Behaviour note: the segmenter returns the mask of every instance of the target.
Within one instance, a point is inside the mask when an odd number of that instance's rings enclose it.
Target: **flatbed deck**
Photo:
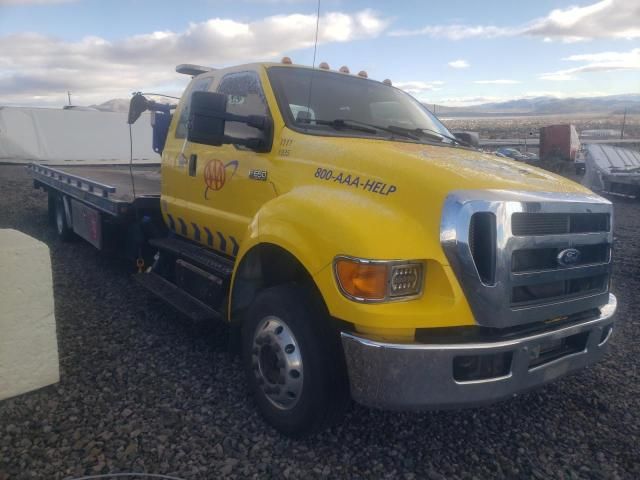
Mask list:
[[[132,211],[131,206],[135,205],[141,208],[159,206],[159,202],[161,187],[160,165],[134,165],[130,171],[129,165],[67,166],[57,167],[51,167],[39,164],[31,164],[29,168],[34,179],[35,186],[45,185],[55,190],[59,191],[112,215],[118,216]]]

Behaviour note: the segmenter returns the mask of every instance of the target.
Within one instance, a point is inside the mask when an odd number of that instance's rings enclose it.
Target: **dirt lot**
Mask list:
[[[227,355],[224,328],[196,332],[162,305],[148,298],[130,279],[131,265],[106,257],[83,242],[61,244],[47,224],[46,195],[33,189],[23,167],[0,166],[0,228],[16,228],[49,244],[52,257],[62,381],[58,385],[0,403],[0,480],[34,478],[45,479],[72,478],[84,475],[132,471],[170,474],[187,479],[219,478],[427,478],[431,479],[540,478],[640,478],[640,392],[638,360],[640,353],[640,202],[615,201],[616,235],[614,290],[621,305],[610,353],[601,364],[542,389],[490,407],[472,410],[425,413],[389,413],[353,406],[342,425],[299,442],[284,438],[260,421],[247,394],[238,363]]]

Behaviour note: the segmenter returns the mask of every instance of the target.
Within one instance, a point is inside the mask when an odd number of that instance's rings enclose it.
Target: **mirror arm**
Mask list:
[[[267,116],[255,115],[244,116],[225,112],[209,112],[208,116],[225,120],[234,122],[245,123],[249,126],[263,131],[267,130],[270,126]]]
[[[261,149],[264,145],[264,140],[260,138],[250,138],[244,139],[228,136],[225,135],[223,143],[227,144],[240,145],[248,148],[254,150]]]

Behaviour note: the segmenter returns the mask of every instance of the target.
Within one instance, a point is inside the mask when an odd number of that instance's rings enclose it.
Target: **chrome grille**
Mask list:
[[[518,250],[514,251],[511,264],[513,273],[543,270],[554,270],[560,268],[557,261],[558,256],[563,249],[556,247],[548,248],[535,248]],[[574,245],[581,253],[580,259],[576,262],[576,266],[600,263],[607,263],[610,258],[611,246],[606,243],[594,245]]]
[[[557,234],[580,233],[605,232],[609,230],[609,214],[587,213],[539,213],[519,212],[513,214],[511,223],[513,235],[520,236],[548,235]]]
[[[558,299],[580,296],[601,292],[606,289],[608,279],[608,275],[597,275],[565,280],[560,280],[546,283],[526,285],[513,287],[512,291],[511,304],[515,306],[531,305]]]
[[[599,307],[607,303],[612,242],[611,221],[612,210],[610,202],[595,195],[498,191],[459,191],[452,194],[446,199],[441,226],[441,242],[446,255],[460,282],[479,325],[500,328],[547,320]],[[577,249],[581,255],[569,267],[557,259],[564,249]],[[494,218],[494,223],[477,221],[483,218]],[[493,272],[492,281],[487,281],[486,272]]]
[[[469,245],[476,269],[480,278],[484,284],[490,285],[494,283],[495,279],[496,226],[495,221],[495,216],[490,212],[477,212],[470,218],[469,235]]]

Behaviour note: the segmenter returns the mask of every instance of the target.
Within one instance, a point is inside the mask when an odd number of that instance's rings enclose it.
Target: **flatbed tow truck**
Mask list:
[[[394,409],[433,409],[471,407],[504,399],[593,364],[604,355],[612,332],[616,300],[609,290],[613,236],[611,203],[578,184],[543,170],[476,151],[455,138],[422,104],[389,83],[368,79],[366,73],[299,66],[284,58],[282,63],[249,64],[220,70],[183,64],[176,69],[193,77],[178,106],[155,103],[138,94],[131,99],[130,124],[146,109],[152,112],[155,149],[162,154],[161,167],[67,167],[29,166],[35,187],[48,191],[50,216],[62,240],[78,235],[101,249],[137,258],[136,281],[198,323],[222,319],[230,324],[232,347],[241,353],[246,379],[260,413],[271,425],[289,436],[315,431],[339,417],[351,398],[371,407]]]

